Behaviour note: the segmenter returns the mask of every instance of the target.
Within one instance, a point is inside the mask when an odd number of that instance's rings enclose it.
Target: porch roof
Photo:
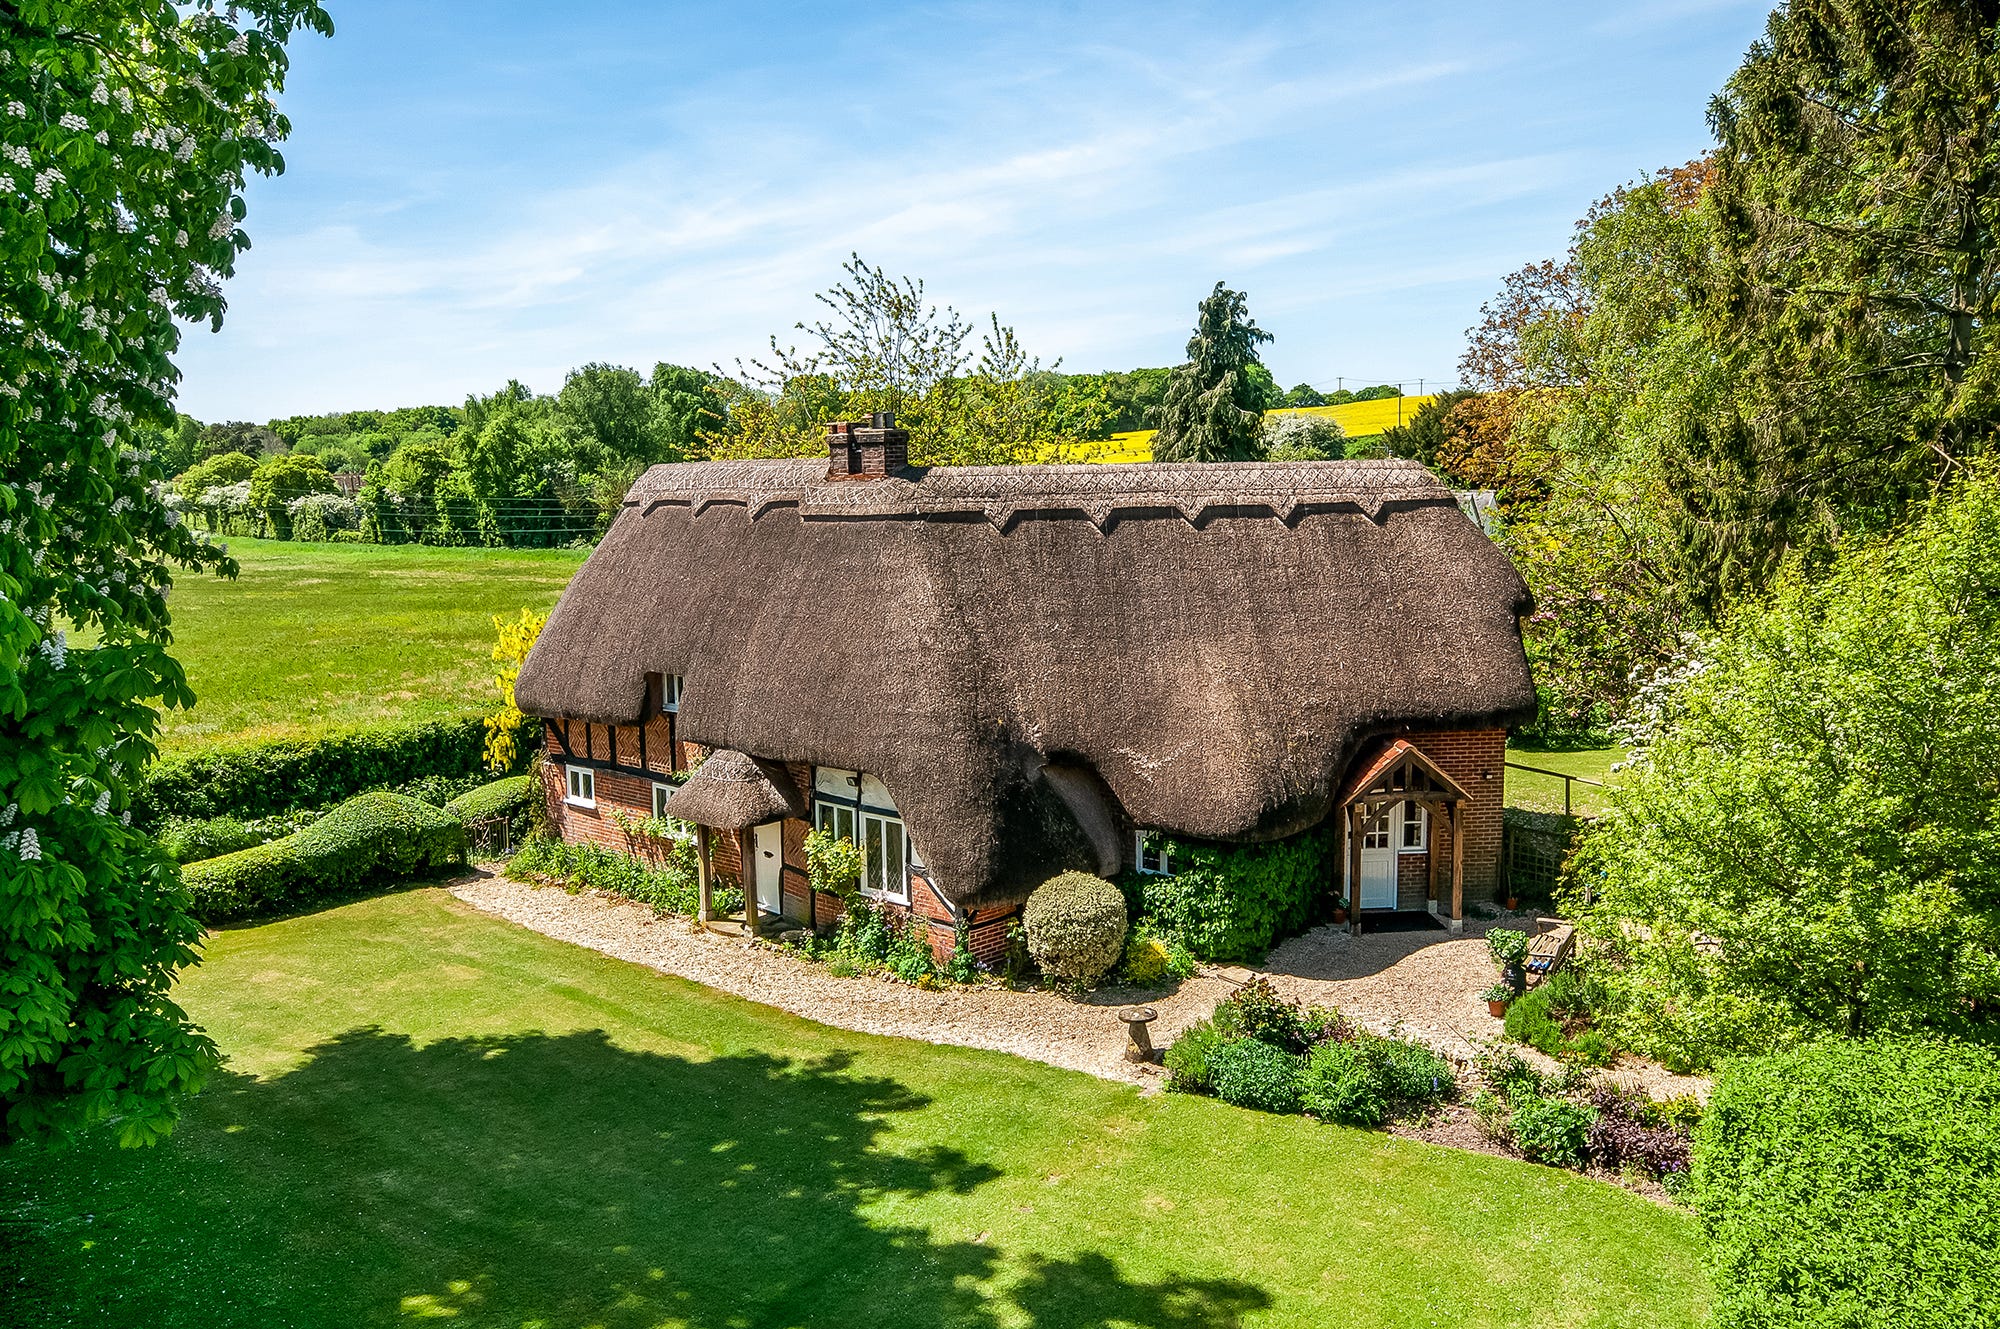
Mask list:
[[[667,816],[715,829],[739,830],[774,820],[803,817],[807,808],[792,778],[783,766],[726,749],[713,752],[684,784],[669,797],[663,810]]]
[[[1344,806],[1363,800],[1372,794],[1379,795],[1405,789],[1416,795],[1429,795],[1441,801],[1458,802],[1469,797],[1468,791],[1407,740],[1397,739],[1386,746],[1376,757],[1362,765],[1346,784],[1341,801]],[[1406,766],[1426,777],[1435,788],[1417,788],[1407,776],[1400,786],[1393,779],[1399,768]]]

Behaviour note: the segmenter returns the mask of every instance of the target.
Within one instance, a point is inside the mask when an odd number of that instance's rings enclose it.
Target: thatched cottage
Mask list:
[[[976,952],[992,955],[1025,894],[1060,869],[1170,871],[1145,834],[1242,841],[1286,837],[1338,817],[1345,854],[1325,889],[1372,911],[1428,911],[1452,923],[1494,888],[1500,848],[1505,727],[1532,714],[1535,699],[1518,629],[1530,598],[1516,570],[1424,468],[1406,461],[919,468],[906,465],[907,434],[880,418],[830,427],[828,458],[667,464],[648,471],[554,610],[516,683],[521,709],[546,720],[550,817],[565,837],[627,844],[610,811],[671,816],[701,825],[704,870],[740,881],[753,907],[746,922],[826,923],[840,904],[809,889],[802,842],[813,825],[851,836],[864,849],[866,894],[931,921],[941,955],[959,918],[971,921]]]

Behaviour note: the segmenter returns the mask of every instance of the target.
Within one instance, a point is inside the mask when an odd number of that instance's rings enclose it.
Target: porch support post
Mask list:
[[[1360,804],[1351,802],[1346,810],[1349,873],[1348,880],[1350,934],[1360,935],[1361,845],[1360,822]]]
[[[696,825],[698,886],[697,923],[704,928],[713,916],[712,889],[712,877],[710,861],[709,827]]]
[[[1450,928],[1453,932],[1463,930],[1463,856],[1464,846],[1463,823],[1463,805],[1455,803],[1452,808],[1452,880]]]
[[[756,897],[755,866],[753,843],[754,830],[738,830],[734,833],[737,839],[741,882],[744,900],[745,924],[746,935],[753,938],[759,935],[758,907]]]
[[[1448,803],[1440,802],[1424,805],[1430,818],[1431,832],[1426,844],[1427,876],[1427,898],[1435,911],[1439,904],[1440,856],[1437,850],[1437,826],[1441,813],[1448,815]]]

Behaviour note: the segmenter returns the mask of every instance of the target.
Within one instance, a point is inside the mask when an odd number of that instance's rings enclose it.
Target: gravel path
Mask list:
[[[1265,975],[1288,997],[1335,1007],[1379,1033],[1401,1033],[1464,1063],[1497,1038],[1501,1029],[1477,994],[1494,980],[1483,937],[1489,925],[1532,926],[1520,917],[1473,924],[1456,937],[1436,930],[1371,933],[1355,939],[1339,926],[1319,929],[1281,944],[1260,967],[1205,970],[1166,994],[1111,987],[1077,1000],[1047,992],[976,986],[932,991],[874,977],[843,978],[776,948],[698,931],[683,918],[656,919],[648,908],[599,892],[572,895],[557,887],[531,885],[484,872],[450,883],[452,894],[474,906],[548,935],[840,1028],[1006,1052],[1111,1079],[1159,1087],[1160,1071],[1124,1062],[1125,1030],[1112,1011],[1141,1000],[1159,1010],[1153,1041],[1161,1047],[1251,976]],[[1611,1077],[1658,1094],[1705,1092],[1706,1083],[1641,1064],[1621,1068]],[[1528,1049],[1524,1054],[1549,1068],[1555,1064]]]

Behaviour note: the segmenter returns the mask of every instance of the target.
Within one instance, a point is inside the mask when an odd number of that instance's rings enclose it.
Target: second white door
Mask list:
[[[774,915],[782,912],[782,826],[778,823],[768,823],[755,827],[753,845],[756,903],[760,912]]]
[[[1372,815],[1363,815],[1358,907],[1362,909],[1394,909],[1397,905],[1398,854],[1395,844],[1395,830],[1400,824],[1401,802],[1375,806]]]

